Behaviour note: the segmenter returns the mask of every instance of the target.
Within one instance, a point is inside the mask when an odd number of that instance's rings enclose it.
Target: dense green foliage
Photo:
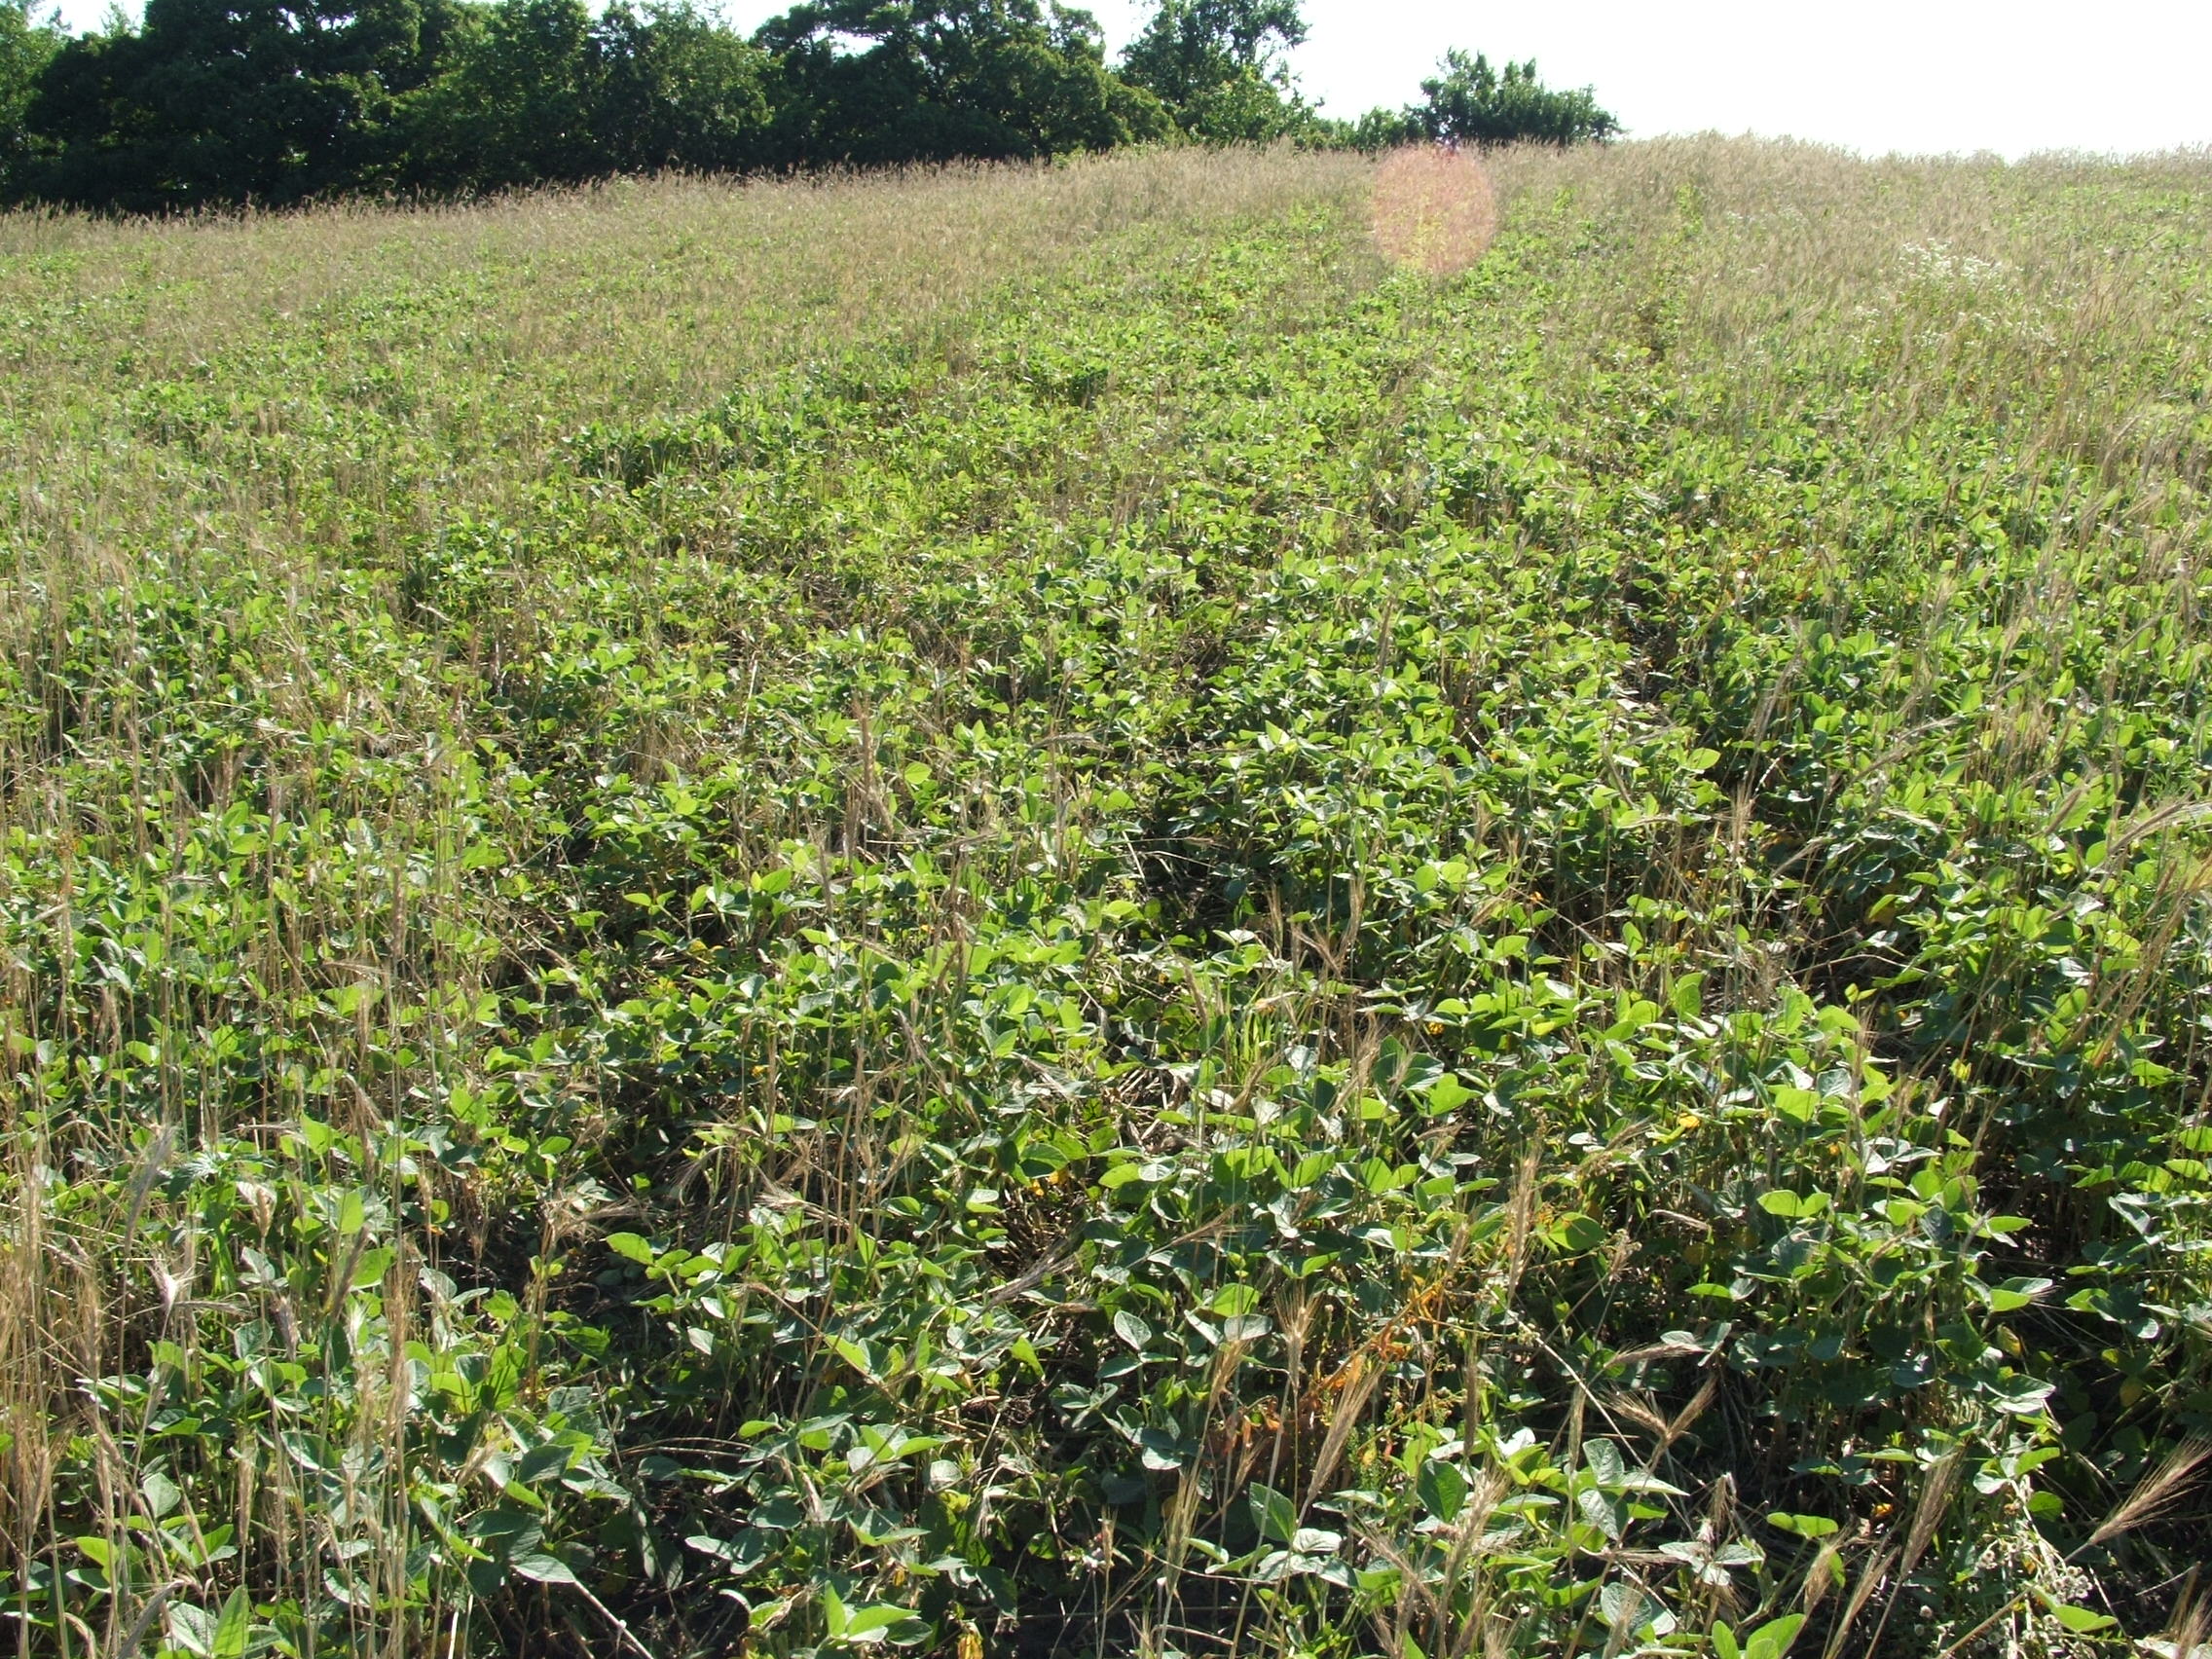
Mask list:
[[[1435,77],[1422,81],[1423,102],[1407,110],[1406,117],[1416,135],[1432,141],[1488,146],[1528,141],[1567,144],[1609,138],[1619,130],[1617,120],[1598,105],[1591,89],[1548,89],[1537,79],[1534,61],[1506,62],[1500,72],[1480,53],[1472,57],[1456,50],[1448,52]]]
[[[281,205],[338,193],[381,190],[469,190],[671,167],[724,170],[759,163],[774,65],[764,53],[685,6],[613,7],[597,16],[579,0],[500,0],[493,6],[392,0],[322,12],[272,0],[150,0],[144,25],[68,42],[45,72],[28,109],[23,193],[53,201],[139,211],[249,202]]]
[[[731,171],[756,161],[773,68],[765,54],[693,11],[665,5],[641,13],[618,3],[596,16],[579,0],[521,0],[485,11],[460,12],[439,76],[423,88],[398,124],[393,183],[433,191],[477,190],[674,168]]]
[[[1281,54],[1303,43],[1307,33],[1298,0],[1163,0],[1124,57],[1123,75],[1158,96],[1187,135],[1212,142],[1263,142],[1313,129],[1314,118],[1297,96]]]
[[[1468,92],[1488,61],[1453,58],[1425,107],[1347,125],[1323,120],[1299,96],[1281,55],[1306,37],[1297,0],[1165,0],[1116,69],[1108,66],[1096,20],[1054,0],[804,0],[746,39],[684,0],[622,1],[597,13],[582,0],[150,0],[142,27],[121,24],[72,40],[30,22],[25,0],[0,0],[0,197],[140,212],[249,203],[276,206],[346,194],[458,194],[674,169],[711,172],[1058,156],[1178,137],[1217,143],[1285,140],[1373,148],[1413,139],[1607,136],[1611,120],[1535,86],[1530,65]]]
[[[10,253],[21,364],[97,364],[48,461],[12,477],[0,951],[9,1164],[0,1293],[10,1441],[0,1597],[35,1654],[139,1632],[167,1654],[614,1651],[613,1618],[654,1654],[917,1652],[1930,1654],[1988,1624],[1984,1652],[2080,1653],[2157,1630],[2203,1509],[2099,1527],[2182,1437],[2211,1431],[2212,865],[2207,863],[2206,172],[1913,170],[1721,147],[1509,159],[1506,230],[1479,269],[1442,283],[1380,266],[1340,169],[1290,207],[1199,229],[1122,229],[958,312],[751,367],[706,408],[562,424],[549,463],[496,509],[446,504],[483,457],[449,411],[501,395],[490,267],[335,297],[156,376],[111,366],[149,305],[125,240],[86,302],[83,249]],[[139,464],[162,486],[107,529],[129,564],[82,571],[77,527]]]
[[[47,63],[62,44],[59,30],[33,20],[27,0],[5,0],[0,5],[0,201],[10,199],[19,170],[28,159],[27,118],[31,100]]]
[[[1593,89],[1551,89],[1538,81],[1534,59],[1494,69],[1486,56],[1451,50],[1438,65],[1438,74],[1421,82],[1422,101],[1397,110],[1379,107],[1338,129],[1342,140],[1367,151],[1421,142],[1491,148],[1506,144],[1531,142],[1565,145],[1611,139],[1621,131],[1616,118],[1598,105]]]
[[[925,0],[888,8],[870,0],[807,0],[763,27],[759,39],[776,55],[780,89],[769,148],[780,162],[867,164],[1050,156],[1165,136],[1168,125],[1157,102],[1108,72],[1096,24],[1088,14],[1030,0]]]
[[[393,161],[387,139],[398,98],[426,82],[435,69],[443,12],[408,0],[316,3],[313,0],[147,0],[144,26],[71,41],[43,73],[28,114],[33,135],[53,140],[52,162],[27,175],[35,192],[59,200],[143,209],[227,201],[291,202],[377,178]]]

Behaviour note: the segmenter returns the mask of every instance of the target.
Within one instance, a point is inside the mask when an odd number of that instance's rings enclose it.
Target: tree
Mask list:
[[[685,4],[654,4],[642,13],[617,3],[602,18],[597,31],[600,72],[594,120],[603,161],[611,171],[634,172],[680,168],[704,171],[734,171],[761,164],[771,114],[767,93],[774,67],[764,51]]]
[[[685,4],[653,5],[641,12],[620,0],[597,18],[581,0],[504,0],[471,14],[453,39],[441,74],[409,102],[405,182],[427,192],[478,191],[667,169],[734,170],[760,164],[769,116],[765,88],[771,66],[761,51]]]
[[[1261,142],[1294,132],[1312,123],[1312,113],[1297,94],[1282,55],[1306,41],[1307,32],[1298,0],[1162,0],[1144,30],[1125,52],[1120,69],[1124,80],[1157,95],[1186,134],[1209,142]]]
[[[52,152],[29,166],[32,188],[49,199],[148,211],[224,203],[289,203],[375,178],[389,161],[389,123],[397,98],[428,78],[452,14],[442,0],[149,0],[143,28],[92,35],[68,43],[45,65],[27,125]]]
[[[1120,143],[1166,135],[1169,126],[1156,99],[1118,81],[1105,67],[1098,27],[1088,13],[1031,0],[809,0],[762,26],[755,40],[777,58],[774,156],[784,165],[874,165],[959,158],[1023,158],[1109,148]]]
[[[1406,110],[1406,122],[1429,140],[1487,146],[1521,141],[1538,141],[1561,145],[1609,138],[1621,129],[1615,118],[1597,104],[1592,88],[1568,91],[1548,89],[1537,80],[1535,61],[1506,62],[1501,72],[1493,68],[1486,56],[1451,50],[1439,63],[1440,74],[1421,83],[1425,102]]]
[[[56,24],[33,20],[27,0],[0,0],[0,200],[12,199],[22,182],[21,174],[32,155],[32,139],[27,128],[28,113],[38,81],[64,39]]]
[[[470,11],[455,33],[438,77],[409,102],[403,167],[407,185],[437,193],[496,189],[543,181],[575,181],[602,171],[594,131],[594,18],[581,0],[504,0],[499,4]]]
[[[1338,146],[1365,151],[1378,151],[1422,141],[1426,134],[1416,111],[1376,106],[1363,114],[1355,121],[1333,124]]]

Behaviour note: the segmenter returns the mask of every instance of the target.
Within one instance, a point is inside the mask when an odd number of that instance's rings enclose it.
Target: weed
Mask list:
[[[2154,1633],[2189,1650],[2208,1403],[2205,422],[2205,166],[1860,163],[1811,149],[1703,141],[1493,155],[1499,234],[1460,274],[1393,271],[1369,235],[1364,163],[1230,152],[739,190],[680,180],[430,212],[362,209],[157,226],[5,220],[0,580],[0,1600],[25,1654],[1113,1652],[1352,1655],[2077,1651]]]

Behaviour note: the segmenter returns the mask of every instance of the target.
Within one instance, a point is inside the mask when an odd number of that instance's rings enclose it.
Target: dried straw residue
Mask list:
[[[1473,156],[1424,144],[1395,150],[1382,163],[1375,180],[1372,209],[1374,234],[1382,250],[1399,263],[1441,276],[1471,268],[1487,248],[1496,229],[1495,199],[1488,173]]]

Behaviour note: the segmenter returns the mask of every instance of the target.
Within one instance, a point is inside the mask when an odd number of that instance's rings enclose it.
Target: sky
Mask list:
[[[1448,45],[1487,52],[1493,59],[1535,57],[1548,84],[1593,87],[1634,136],[1711,130],[1806,138],[1876,154],[1992,150],[2010,157],[2049,148],[2125,152],[2212,143],[2212,0],[1591,0],[1496,5],[1449,0],[1308,0],[1310,36],[1295,66],[1333,115],[1414,98],[1420,76]]]
[[[1304,90],[1331,115],[1354,116],[1372,105],[1407,103],[1447,46],[1487,52],[1493,59],[1535,57],[1543,81],[1556,86],[1591,86],[1635,137],[1708,130],[1805,138],[1871,154],[1993,151],[2009,157],[2058,149],[2120,153],[2212,143],[2212,0],[1305,0],[1310,39],[1292,58]],[[1140,26],[1155,0],[1090,0],[1115,49]],[[730,20],[749,29],[790,0],[724,0]],[[61,0],[65,20],[80,28],[97,23],[108,0]]]
[[[2212,142],[2212,0],[1536,0],[1489,5],[1477,0],[1306,0],[1310,38],[1292,59],[1306,89],[1334,116],[1409,101],[1447,46],[1486,52],[1493,59],[1534,57],[1547,84],[1591,87],[1635,137],[1711,130],[1804,138],[1873,153],[1992,150],[2010,157],[2046,148],[2126,152]],[[1111,33],[1138,27],[1149,6],[1107,0],[1095,8]]]

